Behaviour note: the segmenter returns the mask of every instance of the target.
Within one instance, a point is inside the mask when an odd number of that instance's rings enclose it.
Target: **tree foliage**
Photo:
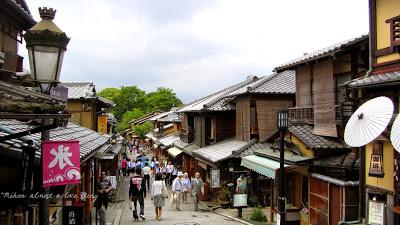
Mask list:
[[[116,105],[112,110],[115,117],[120,121],[121,121],[122,117],[125,112],[130,111],[136,109],[141,109],[141,111],[144,107],[144,102],[143,98],[145,97],[145,92],[139,89],[138,87],[134,86],[129,86],[125,87],[120,88],[120,94],[116,97],[114,98],[114,102]]]
[[[121,132],[122,131],[126,130],[126,129],[130,128],[129,121],[133,120],[134,119],[138,118],[144,115],[145,113],[140,109],[133,109],[135,110],[125,112],[122,117],[121,121],[118,123],[117,130]]]
[[[156,91],[147,93],[136,86],[127,86],[119,88],[105,88],[97,94],[112,101],[116,104],[111,110],[114,115],[117,119],[119,123],[117,129],[119,131],[123,131],[129,128],[128,122],[139,117],[156,110],[167,111],[172,107],[177,107],[182,106],[182,102],[171,89],[163,87],[159,87]],[[139,128],[139,132],[142,130]]]
[[[134,133],[141,139],[144,139],[146,134],[146,133],[150,132],[153,128],[153,124],[149,122],[147,122],[140,125],[137,125],[134,127],[133,128]]]
[[[147,109],[148,112],[156,110],[166,111],[170,110],[171,107],[178,107],[182,105],[182,101],[178,98],[176,96],[172,89],[161,87],[159,87],[155,92],[151,92],[146,95],[145,100],[145,105]]]
[[[120,93],[120,89],[118,88],[106,88],[104,89],[99,92],[98,91],[98,96],[100,96],[112,101],[114,101],[114,100]]]

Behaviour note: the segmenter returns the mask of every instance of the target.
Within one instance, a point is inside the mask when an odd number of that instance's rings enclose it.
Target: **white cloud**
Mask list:
[[[254,0],[245,1],[237,0],[204,1],[192,0],[181,1],[173,0],[155,0],[151,1],[135,0],[87,0],[83,1],[75,0],[26,0],[35,18],[39,20],[37,9],[40,5],[57,8],[55,23],[71,37],[63,66],[61,80],[89,80],[94,81],[98,89],[114,86],[136,85],[147,90],[153,90],[160,86],[173,88],[185,103],[244,79],[251,74],[262,75],[269,74],[273,67],[297,57],[305,52],[309,52],[368,32],[368,3],[363,0],[344,0],[330,1],[308,0],[303,1],[289,0],[276,1]],[[25,49],[22,45],[19,53],[27,58]]]

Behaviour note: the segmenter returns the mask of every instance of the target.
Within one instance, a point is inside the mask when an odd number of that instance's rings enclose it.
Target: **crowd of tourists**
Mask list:
[[[188,203],[188,196],[192,196],[194,200],[194,208],[197,212],[200,195],[204,194],[204,184],[200,177],[200,173],[196,173],[194,178],[190,179],[187,173],[180,170],[169,160],[166,164],[161,162],[155,157],[149,157],[144,149],[140,149],[138,145],[128,145],[128,148],[131,153],[130,156],[124,155],[121,163],[122,176],[129,177],[129,194],[130,206],[134,220],[145,219],[144,212],[144,200],[149,193],[155,208],[156,220],[161,220],[162,209],[165,205],[165,199],[171,197],[172,206],[178,211],[181,211],[181,203]]]

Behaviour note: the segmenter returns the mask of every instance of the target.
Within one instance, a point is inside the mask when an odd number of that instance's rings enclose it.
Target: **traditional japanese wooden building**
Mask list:
[[[350,98],[350,94],[341,86],[352,79],[363,76],[368,71],[368,34],[347,40],[317,51],[306,54],[296,59],[276,67],[275,71],[280,72],[291,70],[296,70],[296,102],[295,107],[289,108],[289,119],[291,123],[284,141],[296,147],[301,155],[313,158],[314,163],[310,163],[296,173],[295,178],[299,182],[294,182],[309,198],[300,198],[301,202],[295,200],[296,205],[302,207],[301,224],[337,224],[342,221],[358,220],[359,216],[359,198],[355,197],[358,192],[358,168],[356,163],[357,155],[355,158],[350,148],[343,141],[344,128],[348,119],[352,114],[355,105]],[[322,166],[317,161],[323,159],[332,166]],[[338,156],[343,160],[336,160]],[[342,198],[332,197],[338,195]]]
[[[67,108],[72,116],[70,121],[90,129],[103,133],[112,133],[114,124],[112,122],[112,118],[109,119],[105,110],[109,109],[115,105],[112,101],[106,99],[100,96],[97,96],[95,85],[91,82],[64,82],[59,85],[68,88],[68,97]]]
[[[370,63],[368,73],[364,76],[353,80],[347,83],[347,87],[352,91],[355,101],[360,104],[375,97],[381,96],[385,96],[391,99],[394,105],[394,114],[393,119],[399,114],[400,67],[400,1],[382,0],[383,1],[369,0],[369,6],[370,36]],[[363,159],[363,171],[365,175],[365,185],[366,189],[365,196],[365,217],[368,224],[400,224],[400,187],[399,182],[400,172],[399,168],[400,162],[400,155],[393,147],[392,143],[389,139],[392,121],[385,132],[380,136],[365,146],[361,147],[361,151],[364,152]],[[373,158],[377,158],[382,160],[373,160]]]

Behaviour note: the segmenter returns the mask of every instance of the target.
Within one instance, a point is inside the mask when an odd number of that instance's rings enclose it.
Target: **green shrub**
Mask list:
[[[257,207],[256,207],[252,209],[252,211],[251,215],[250,220],[255,221],[262,222],[266,222],[267,220],[267,219],[266,215],[262,212],[261,208]]]

